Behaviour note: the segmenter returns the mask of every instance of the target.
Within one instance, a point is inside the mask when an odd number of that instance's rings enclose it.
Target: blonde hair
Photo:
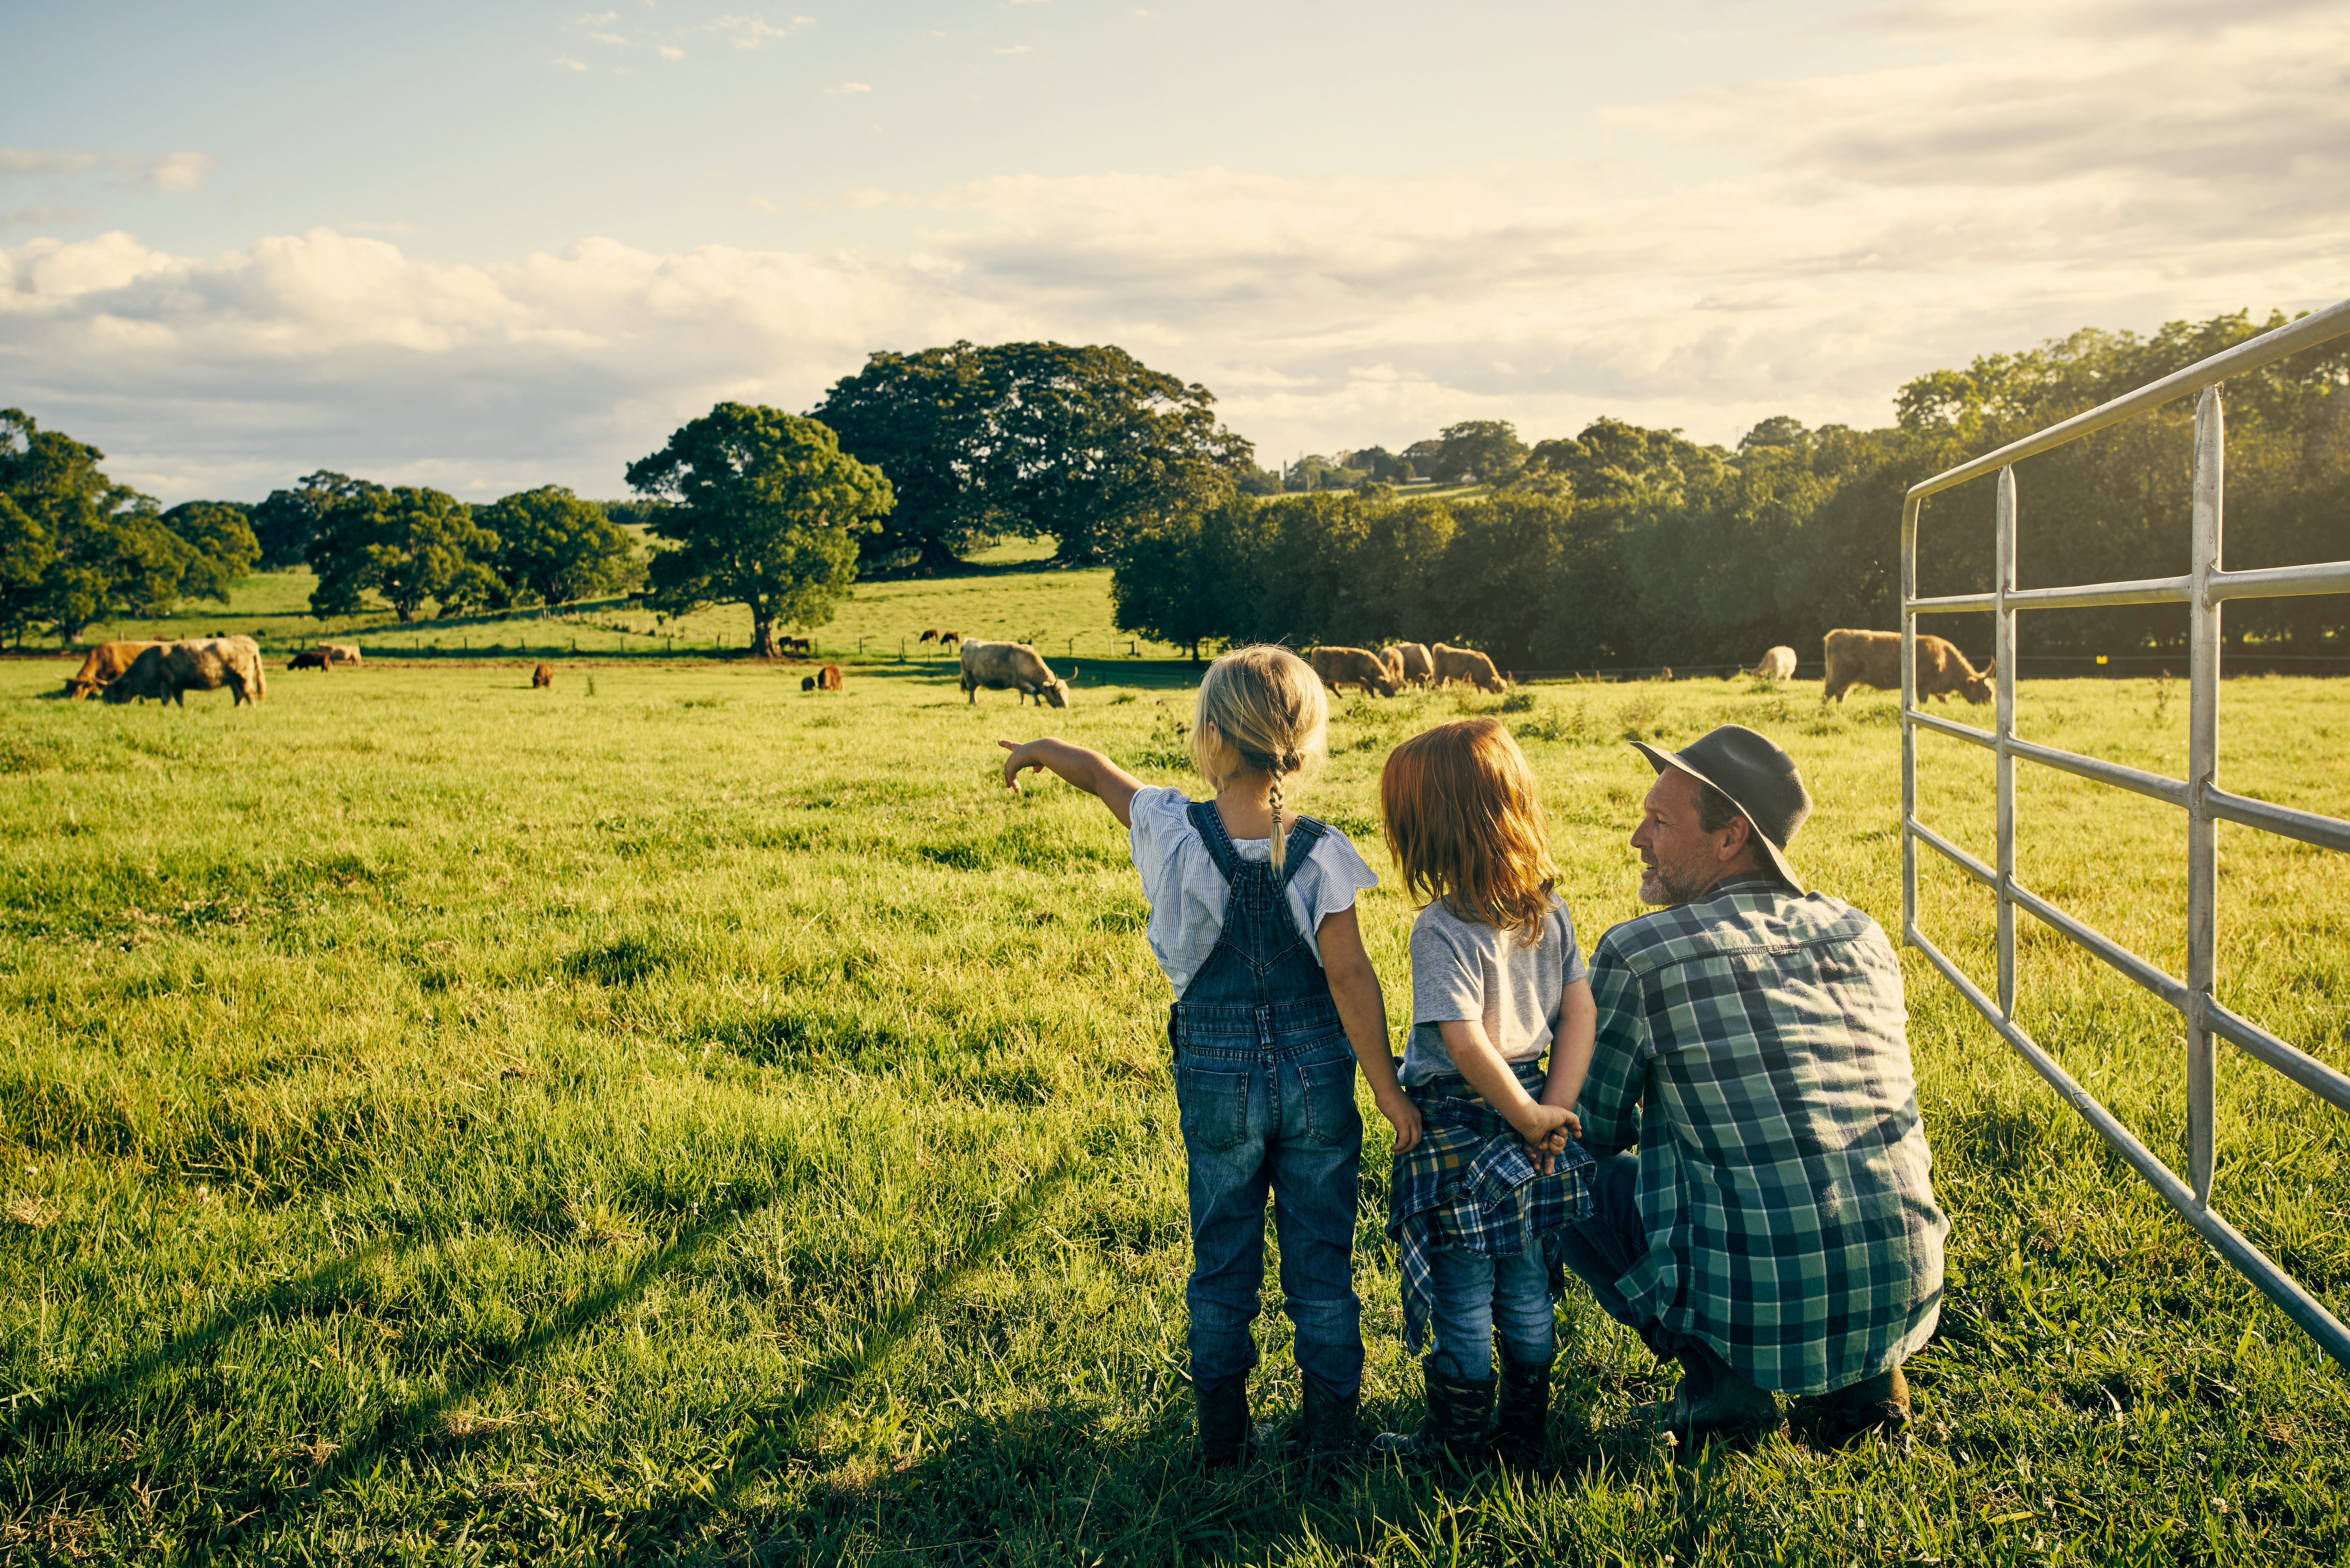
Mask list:
[[[1408,888],[1425,902],[1448,896],[1456,914],[1535,939],[1550,907],[1556,873],[1534,778],[1522,751],[1500,721],[1487,717],[1450,722],[1397,745],[1386,761],[1379,784],[1385,836]]]
[[[1222,747],[1229,747],[1244,769],[1270,774],[1273,828],[1270,862],[1277,876],[1284,867],[1284,778],[1305,775],[1325,753],[1328,705],[1321,680],[1303,659],[1284,647],[1260,645],[1231,650],[1215,660],[1202,678],[1191,740],[1194,764],[1211,786],[1221,789],[1225,780],[1216,772],[1220,748],[1210,741],[1210,726]]]

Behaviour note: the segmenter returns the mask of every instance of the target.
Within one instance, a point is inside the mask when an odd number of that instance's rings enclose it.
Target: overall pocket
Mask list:
[[[1220,1152],[1240,1144],[1247,1136],[1249,1075],[1209,1070],[1178,1064],[1174,1073],[1180,1116],[1179,1125],[1188,1145]]]
[[[1304,1103],[1305,1136],[1310,1141],[1326,1146],[1342,1147],[1359,1144],[1363,1124],[1355,1098],[1356,1061],[1350,1052],[1346,1054],[1299,1064],[1295,1066]]]

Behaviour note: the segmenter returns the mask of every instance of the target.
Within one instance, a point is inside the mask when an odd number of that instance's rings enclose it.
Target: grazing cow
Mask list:
[[[803,677],[801,684],[802,692],[811,692],[816,688],[816,679],[813,676]]]
[[[1827,661],[1822,705],[1832,699],[1840,702],[1847,690],[1856,685],[1898,691],[1900,685],[1900,634],[1897,632],[1840,628],[1828,632],[1823,640]],[[1977,672],[1954,645],[1937,636],[1918,635],[1916,644],[1917,696],[1945,701],[1953,691],[1971,704],[1980,705],[1992,701],[1995,661]]]
[[[332,662],[327,650],[323,649],[315,649],[294,655],[286,668],[290,670],[326,670],[329,669]]]
[[[843,690],[843,677],[841,668],[836,664],[826,664],[819,671],[816,678],[817,688],[822,691],[837,691]]]
[[[954,644],[960,649],[962,640],[957,631],[942,629],[938,634],[938,640],[941,648],[949,644]]]
[[[1067,707],[1067,681],[1056,677],[1032,646],[1018,643],[958,639],[962,688],[974,705],[978,688],[992,690],[1010,689],[1057,709]]]
[[[1367,694],[1388,698],[1396,694],[1400,686],[1400,676],[1379,656],[1361,649],[1325,645],[1308,651],[1306,662],[1334,694],[1347,685],[1357,686]]]
[[[783,653],[806,655],[812,651],[810,639],[802,638],[785,637],[779,639],[779,648]]]
[[[1782,645],[1768,649],[1749,674],[1758,680],[1772,682],[1792,679],[1796,668],[1797,659],[1793,648]]]
[[[124,675],[105,688],[105,701],[114,704],[151,698],[183,706],[186,690],[216,690],[226,685],[233,692],[233,705],[261,702],[266,696],[265,679],[257,644],[242,636],[207,639],[187,639],[152,646],[139,654]]]
[[[66,681],[66,693],[72,701],[80,701],[121,677],[140,654],[149,648],[161,646],[159,642],[141,640],[123,640],[100,644],[90,650],[79,670]]]
[[[1484,691],[1500,692],[1507,690],[1507,683],[1499,673],[1489,656],[1480,651],[1455,648],[1439,642],[1430,649],[1435,680],[1440,686],[1454,680],[1465,681]]]
[[[918,640],[920,643],[926,644],[939,640],[940,634],[937,628],[926,628],[921,633]]]
[[[531,684],[534,690],[551,688],[554,672],[550,665],[540,663],[534,669]]]
[[[1430,684],[1434,677],[1434,666],[1428,646],[1414,642],[1406,642],[1394,645],[1384,650],[1382,655],[1401,682],[1422,686]]]
[[[359,645],[321,644],[317,650],[325,654],[330,664],[345,663],[359,664],[363,661]]]

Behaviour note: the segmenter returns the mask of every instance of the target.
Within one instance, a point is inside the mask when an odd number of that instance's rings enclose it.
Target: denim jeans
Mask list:
[[[1492,1375],[1492,1342],[1497,1330],[1510,1357],[1520,1364],[1550,1363],[1555,1350],[1555,1327],[1547,1263],[1539,1246],[1510,1257],[1496,1258],[1446,1245],[1436,1249],[1432,1255],[1434,1370],[1448,1376],[1476,1380]]]
[[[1637,1317],[1619,1286],[1623,1275],[1647,1256],[1649,1241],[1638,1207],[1639,1161],[1637,1155],[1618,1154],[1600,1158],[1593,1179],[1594,1212],[1588,1220],[1566,1232],[1563,1239],[1564,1262],[1588,1287],[1600,1306],[1617,1321],[1638,1332],[1651,1352],[1660,1359],[1679,1359],[1690,1382],[1691,1397],[1702,1397],[1729,1366],[1703,1340]]]
[[[1271,1031],[1265,1045],[1186,1033],[1175,1059],[1175,1081],[1189,1167],[1190,1208],[1195,1265],[1187,1288],[1193,1382],[1203,1389],[1252,1368],[1259,1358],[1250,1326],[1261,1309],[1265,1202],[1270,1192],[1280,1249],[1281,1282],[1300,1369],[1343,1397],[1359,1386],[1364,1354],[1351,1267],[1362,1123],[1355,1101],[1353,1053],[1326,1000],[1316,1011],[1327,1024],[1309,1032]]]

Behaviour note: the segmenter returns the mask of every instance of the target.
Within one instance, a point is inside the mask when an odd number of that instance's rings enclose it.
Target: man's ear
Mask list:
[[[1753,828],[1742,813],[1733,813],[1722,830],[1728,836],[1718,850],[1718,859],[1724,864],[1735,860],[1750,846]]]

